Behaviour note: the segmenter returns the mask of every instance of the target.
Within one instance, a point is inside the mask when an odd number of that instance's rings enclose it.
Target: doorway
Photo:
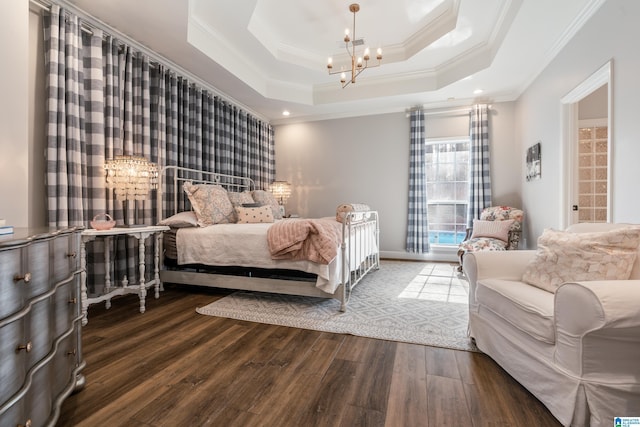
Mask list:
[[[563,137],[562,144],[563,166],[561,200],[561,215],[560,222],[562,229],[579,222],[611,222],[611,153],[613,147],[611,121],[611,84],[612,62],[610,61],[579,85],[562,99],[562,121]],[[580,109],[581,101],[584,110],[588,104],[587,100],[600,99],[598,109],[604,112],[604,117],[597,123],[586,122],[585,129],[581,136]],[[592,142],[586,142],[588,136],[593,136]],[[601,165],[596,172],[595,165]],[[586,153],[589,148],[590,154]]]

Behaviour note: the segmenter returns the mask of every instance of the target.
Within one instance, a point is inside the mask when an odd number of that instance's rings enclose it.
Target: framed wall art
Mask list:
[[[526,180],[528,181],[537,180],[541,178],[541,142],[539,141],[527,149],[526,158]]]

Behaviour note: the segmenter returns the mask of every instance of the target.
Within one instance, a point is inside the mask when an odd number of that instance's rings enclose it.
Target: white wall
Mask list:
[[[41,10],[36,7],[29,12],[29,43],[28,112],[29,168],[30,173],[29,186],[29,226],[36,227],[47,225],[47,214],[45,176],[46,167],[45,150],[47,145],[46,134],[46,106],[44,101],[46,92],[46,84],[44,49],[44,35]]]
[[[4,65],[0,68],[0,91],[2,98],[0,105],[0,218],[6,219],[8,225],[21,226],[29,226],[29,183],[31,179],[29,165],[30,149],[28,141],[28,86],[29,64],[29,43],[28,30],[29,0],[13,0],[8,2],[3,2],[3,23],[0,27],[0,56]]]
[[[332,216],[338,204],[354,202],[365,203],[380,212],[381,250],[390,256],[409,256],[404,252],[407,220],[409,143],[409,119],[405,113],[394,113],[381,115],[281,125],[275,127],[276,161],[277,179],[290,181],[293,187],[293,193],[287,205],[287,211],[307,217]],[[521,170],[513,158],[519,155],[519,146],[514,143],[514,103],[501,103],[493,105],[491,112],[491,152],[494,157],[492,175],[495,204],[511,204],[520,205],[519,188]],[[468,135],[468,116],[426,115],[425,126],[427,138]]]
[[[523,159],[527,147],[539,140],[542,142],[542,180],[522,183],[523,206],[527,214],[525,229],[529,247],[535,247],[535,241],[545,228],[561,226],[560,188],[564,171],[561,165],[561,147],[562,139],[560,99],[609,61],[613,60],[612,90],[613,94],[612,117],[612,222],[640,222],[640,199],[637,195],[637,183],[640,179],[640,169],[637,165],[640,158],[640,148],[638,128],[638,101],[640,97],[640,51],[635,44],[640,38],[640,27],[637,22],[640,12],[640,2],[633,0],[607,1],[594,16],[584,26],[518,100],[516,109],[517,123],[517,138]]]

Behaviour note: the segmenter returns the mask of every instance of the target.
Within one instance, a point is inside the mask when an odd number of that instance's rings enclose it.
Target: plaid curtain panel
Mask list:
[[[425,136],[424,113],[422,109],[411,111],[410,120],[410,146],[409,179],[408,213],[406,247],[407,252],[420,253],[424,253],[429,252],[426,179],[425,166]]]
[[[483,209],[492,205],[491,196],[490,161],[489,136],[488,106],[483,104],[473,106],[470,116],[470,184],[468,212],[467,219],[469,228],[473,223],[473,219],[478,219]]]
[[[150,58],[97,29],[88,34],[81,31],[81,20],[53,4],[50,13],[45,15],[44,23],[47,100],[47,189],[49,225],[55,227],[75,225],[89,226],[89,221],[98,213],[109,213],[120,224],[134,221],[133,213],[137,211],[137,223],[154,224],[158,216],[157,209],[162,208],[165,216],[175,211],[174,200],[178,200],[178,210],[184,210],[186,198],[181,190],[165,186],[170,190],[163,195],[162,206],[158,207],[155,191],[142,201],[128,201],[128,206],[115,198],[113,191],[106,189],[104,162],[118,155],[141,155],[160,166],[171,165],[251,177],[259,188],[267,188],[275,176],[275,154],[272,127],[163,66],[150,63]],[[87,283],[89,296],[101,295],[106,267],[111,268],[111,276],[116,282],[126,277],[130,283],[139,281],[138,244],[134,239],[121,237],[113,241],[110,251],[115,251],[115,261],[110,267],[103,264],[105,244],[100,238],[87,245],[88,268]],[[155,242],[147,242],[147,265],[153,258]]]
[[[47,172],[46,172],[49,225],[62,227],[84,225],[88,214],[85,208],[86,173],[84,173],[86,151],[83,143],[85,139],[85,125],[84,74],[82,56],[82,39],[79,20],[75,17],[65,18],[60,12],[59,6],[53,4],[50,16],[45,16],[44,23],[47,106]]]

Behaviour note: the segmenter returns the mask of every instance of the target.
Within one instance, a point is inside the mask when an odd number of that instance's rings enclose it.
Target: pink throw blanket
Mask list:
[[[321,264],[328,264],[336,257],[338,249],[341,243],[342,225],[333,219],[326,219],[288,219],[274,223],[268,230],[268,244],[272,259],[307,260]]]

